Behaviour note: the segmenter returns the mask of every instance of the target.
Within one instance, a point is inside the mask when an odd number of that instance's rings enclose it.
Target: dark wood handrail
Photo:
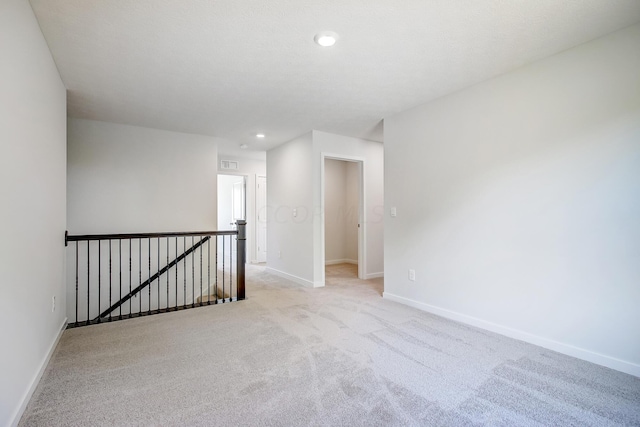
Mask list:
[[[108,234],[75,235],[70,235],[65,231],[65,247],[68,242],[75,241],[112,240],[120,240],[146,238],[172,237],[195,236],[206,236],[229,235],[234,235],[238,234],[238,230],[227,230],[223,231],[202,231],[180,232],[166,232],[144,233],[130,233]]]

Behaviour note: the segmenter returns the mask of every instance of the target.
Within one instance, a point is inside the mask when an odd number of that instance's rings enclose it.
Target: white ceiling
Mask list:
[[[249,144],[248,152],[273,147],[313,129],[381,141],[383,118],[640,21],[640,0],[197,0],[30,0],[68,91],[69,116],[222,137],[220,152],[231,153],[243,143]],[[325,30],[335,31],[341,38],[333,48],[321,48],[313,42],[315,33]],[[254,136],[263,131],[268,137],[260,143]]]

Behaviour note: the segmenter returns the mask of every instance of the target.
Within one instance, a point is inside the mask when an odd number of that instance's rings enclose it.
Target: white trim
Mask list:
[[[383,298],[406,305],[446,318],[500,334],[505,336],[523,341],[558,352],[632,375],[640,378],[640,365],[629,362],[550,339],[542,337],[494,323],[481,319],[438,307],[395,295],[387,292],[383,292]]]
[[[66,328],[68,319],[65,317],[63,321],[58,334],[54,339],[41,363],[38,371],[32,380],[29,387],[25,392],[21,400],[21,403],[14,413],[10,426],[12,427],[16,427],[24,413],[25,410],[43,375],[54,352]]]
[[[379,272],[375,273],[372,273],[366,274],[365,279],[366,280],[385,277],[384,276],[384,272]]]
[[[293,282],[301,285],[305,287],[323,287],[324,283],[319,282],[315,283],[309,280],[301,278],[297,276],[289,274],[279,270],[274,269],[270,267],[265,267],[265,271],[276,275]]]
[[[347,259],[338,259],[336,260],[325,260],[325,265],[329,265],[346,264],[358,265],[358,261],[357,260]]]

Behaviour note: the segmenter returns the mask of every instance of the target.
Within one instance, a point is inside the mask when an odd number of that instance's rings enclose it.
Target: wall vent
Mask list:
[[[224,170],[238,170],[239,168],[239,163],[238,161],[228,160],[221,160],[220,163],[220,168]]]

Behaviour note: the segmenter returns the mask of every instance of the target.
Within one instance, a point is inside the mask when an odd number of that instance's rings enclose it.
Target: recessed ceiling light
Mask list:
[[[257,136],[255,137],[260,138],[265,138],[265,134],[259,133],[255,135]]]
[[[319,33],[314,37],[314,41],[319,45],[325,47],[330,47],[334,45],[338,39],[338,35],[333,32],[326,31]]]

